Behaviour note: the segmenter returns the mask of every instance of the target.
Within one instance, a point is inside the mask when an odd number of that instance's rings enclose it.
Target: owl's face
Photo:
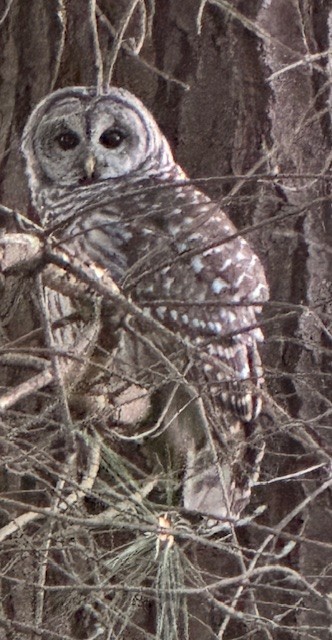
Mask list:
[[[171,155],[167,143],[161,134],[153,118],[140,101],[128,92],[121,89],[112,88],[106,95],[97,96],[94,89],[78,87],[56,91],[39,104],[28,121],[23,136],[23,151],[27,158],[30,177],[32,182],[37,178],[40,184],[61,187],[84,185],[96,181],[112,179],[137,173],[141,169],[146,171],[151,163],[160,153],[160,139],[169,161]]]

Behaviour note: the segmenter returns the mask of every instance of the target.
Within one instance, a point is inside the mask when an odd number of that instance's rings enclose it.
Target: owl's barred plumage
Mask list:
[[[263,382],[261,363],[257,345],[263,338],[256,317],[268,296],[268,288],[261,263],[244,238],[238,235],[234,226],[219,206],[192,185],[183,171],[174,161],[168,143],[160,131],[153,117],[137,98],[123,89],[111,88],[107,94],[98,96],[92,88],[77,87],[60,90],[46,97],[35,110],[27,123],[23,138],[23,151],[26,157],[33,201],[43,224],[74,256],[103,265],[124,293],[129,296],[149,315],[197,347],[200,368],[203,372],[211,393],[226,405],[230,405],[243,422],[251,422],[260,412],[260,388]]]

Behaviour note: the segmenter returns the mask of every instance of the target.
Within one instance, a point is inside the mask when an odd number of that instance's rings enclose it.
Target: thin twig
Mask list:
[[[1,348],[0,353],[0,366],[8,366],[26,368],[33,368],[42,371],[46,368],[48,363],[46,359],[36,356],[29,354],[25,354],[20,352],[16,353],[12,352],[5,353]]]
[[[94,61],[96,72],[96,81],[97,95],[101,94],[103,87],[103,63],[101,50],[99,40],[97,21],[96,6],[96,0],[89,0],[89,10],[90,16],[89,16],[91,28],[92,37],[93,41]]]
[[[129,56],[134,57],[140,64],[153,72],[153,73],[162,78],[167,82],[176,84],[186,91],[190,89],[189,85],[171,76],[164,71],[159,69],[147,61],[137,54],[137,52],[124,41],[121,42],[121,47]],[[116,35],[116,31],[111,23],[105,15],[97,5],[96,12],[97,10],[97,16],[114,38]],[[148,31],[150,27],[148,18]]]
[[[60,67],[65,44],[66,31],[67,19],[66,8],[64,0],[58,0],[58,6],[56,10],[58,18],[60,25],[60,36],[58,39],[58,48],[55,57],[54,63],[54,67],[51,81],[49,91],[53,91],[56,82],[59,74]]]
[[[47,346],[51,353],[51,365],[53,374],[53,378],[58,390],[60,400],[60,404],[62,408],[62,418],[64,423],[70,431],[73,426],[70,411],[68,404],[67,394],[64,379],[63,368],[60,363],[58,356],[51,351],[56,347],[56,345],[53,334],[51,321],[49,314],[45,297],[46,293],[42,281],[42,277],[40,274],[36,276],[37,293],[39,301],[43,327]]]
[[[46,537],[43,541],[43,547],[41,550],[41,557],[38,564],[38,572],[36,584],[35,609],[34,616],[36,627],[39,628],[43,621],[43,617],[45,594],[46,575],[47,573],[49,552],[52,539],[52,534],[54,526],[54,520],[51,520],[48,524],[48,531]],[[61,493],[66,482],[62,479],[57,482],[57,493]],[[57,495],[52,509],[56,509],[60,501],[59,495]],[[37,635],[34,640],[38,640]]]
[[[6,6],[2,15],[0,18],[0,25],[2,25],[7,17],[12,6],[14,0],[8,0],[7,6]]]
[[[53,381],[53,373],[51,368],[46,368],[43,372],[16,386],[0,396],[0,412],[7,410],[19,401],[31,395],[46,386]]]
[[[14,210],[7,207],[1,203],[0,206],[0,217],[2,216],[11,223],[14,221],[17,225],[19,230],[29,232],[27,231],[35,232],[39,235],[43,235],[43,228],[39,225],[35,223],[28,218],[24,215]]]
[[[180,384],[175,384],[169,394],[168,400],[164,402],[162,410],[155,424],[147,430],[131,436],[126,436],[119,433],[115,428],[111,432],[118,438],[122,440],[139,442],[144,439],[151,438],[157,438],[170,428],[170,427],[189,406],[198,399],[198,396],[191,398],[163,425],[162,424],[169,410],[180,387]],[[191,365],[189,363],[184,372],[183,377],[187,374]]]
[[[208,1],[209,0],[201,0],[200,3],[197,14],[196,18],[197,34],[200,35],[201,35],[202,27],[202,20],[205,7]]]
[[[268,76],[266,80],[269,82],[275,79],[283,74],[288,72],[294,69],[304,65],[309,65],[312,61],[321,59],[325,57],[329,57],[332,52],[332,48],[325,50],[325,51],[313,54],[307,54],[303,55],[301,59],[293,63],[289,64]]]
[[[293,49],[274,36],[269,33],[256,22],[247,17],[232,4],[227,0],[207,0],[207,3],[218,7],[238,21],[239,21],[242,26],[250,32],[261,38],[266,42],[269,42],[279,47],[285,53],[289,54],[294,58],[298,58],[301,62],[306,57],[300,52]],[[323,69],[318,65],[313,65],[318,72],[323,73]]]
[[[20,515],[0,530],[0,544],[11,535],[24,528],[27,524],[40,519],[48,515],[55,515],[60,512],[62,513],[75,504],[88,493],[91,491],[98,473],[101,459],[101,443],[99,435],[95,434],[95,440],[92,444],[90,451],[90,455],[89,466],[83,477],[82,481],[77,489],[65,498],[59,501],[57,505],[43,509],[27,512]]]
[[[123,40],[124,36],[137,5],[143,0],[131,0],[126,11],[124,13],[120,22],[119,28],[115,36],[108,63],[108,69],[105,73],[104,90],[111,84],[114,68]]]
[[[266,481],[257,481],[254,486],[261,486],[270,484],[281,481],[288,480],[300,477],[318,469],[326,466],[325,463],[320,463],[294,473],[291,473],[283,476],[279,476]]]

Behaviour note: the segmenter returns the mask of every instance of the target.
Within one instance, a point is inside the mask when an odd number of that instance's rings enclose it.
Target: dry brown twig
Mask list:
[[[121,49],[128,55],[135,58],[140,64],[151,71],[155,75],[162,78],[167,82],[176,84],[186,91],[190,90],[190,86],[186,83],[170,75],[163,70],[159,69],[139,55],[140,51],[130,46],[125,40],[121,40]],[[96,15],[100,21],[115,39],[117,33],[116,30],[106,16],[97,4],[96,9]],[[147,20],[147,33],[149,34],[151,28],[150,24],[151,20],[151,13]]]
[[[108,68],[105,72],[104,87],[107,88],[111,82],[116,61],[127,29],[136,8],[139,5],[144,7],[141,34],[138,42],[135,47],[135,53],[138,53],[143,45],[145,37],[146,23],[146,13],[144,0],[131,0],[126,11],[124,12],[118,29],[115,35],[113,44],[108,63]]]
[[[21,234],[8,234],[0,240],[0,262],[3,274],[25,270],[29,271],[42,267],[43,281],[44,285],[83,304],[96,295],[100,296],[105,303],[115,304],[125,312],[142,322],[150,330],[177,344],[179,348],[184,348],[190,352],[190,344],[185,343],[179,338],[153,318],[145,315],[141,308],[126,298],[107,272],[93,263],[87,264],[44,242],[38,236],[23,233]],[[284,424],[288,431],[293,423],[292,435],[307,448],[312,451],[316,451],[319,456],[329,464],[330,456],[308,432],[302,422],[292,420],[288,413],[273,400],[268,393],[263,392],[265,407],[282,430]],[[5,410],[21,399],[48,385],[54,378],[51,368],[47,368],[42,373],[32,377],[31,379],[0,396],[0,409]],[[181,379],[183,375],[168,359],[164,357],[165,364]],[[159,348],[155,347],[157,355],[162,357]],[[153,342],[149,341],[149,348],[153,347]],[[141,340],[148,340],[145,336],[141,336]],[[198,349],[193,346],[193,354]]]
[[[89,465],[78,488],[63,499],[58,500],[52,507],[37,511],[30,511],[22,514],[16,518],[0,530],[0,543],[13,534],[22,529],[30,523],[40,519],[48,515],[53,516],[59,513],[63,513],[87,495],[93,486],[99,470],[101,455],[101,440],[97,433],[95,433],[91,444]]]

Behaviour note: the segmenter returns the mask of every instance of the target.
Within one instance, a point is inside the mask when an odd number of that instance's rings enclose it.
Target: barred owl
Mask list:
[[[147,316],[153,317],[191,347],[190,358],[193,362],[188,375],[201,382],[201,392],[232,412],[244,426],[252,423],[260,412],[260,388],[263,382],[261,363],[257,345],[263,339],[256,317],[269,296],[263,266],[244,238],[239,235],[232,223],[219,206],[191,184],[184,172],[174,161],[169,145],[151,114],[137,98],[124,89],[110,88],[106,94],[97,95],[94,88],[74,87],[59,90],[47,96],[34,110],[25,127],[22,146],[26,161],[33,202],[43,225],[70,252],[84,260],[96,263],[106,269],[123,292],[140,307]],[[222,510],[216,507],[208,509],[216,514]]]

